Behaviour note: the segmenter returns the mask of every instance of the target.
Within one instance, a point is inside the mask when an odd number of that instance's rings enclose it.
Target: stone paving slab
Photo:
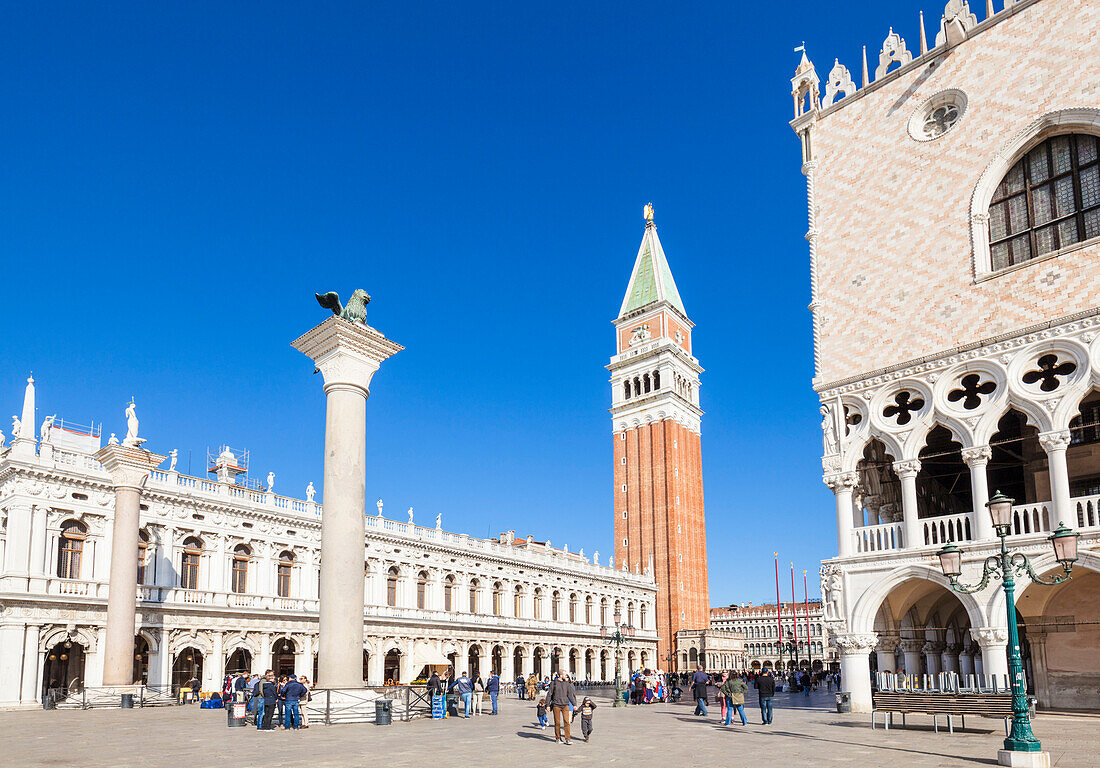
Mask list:
[[[831,708],[832,697],[821,692],[811,697],[779,695],[772,727],[761,726],[755,702],[746,707],[749,726],[720,727],[715,706],[709,718],[693,717],[690,703],[611,708],[609,699],[598,697],[593,740],[587,744],[577,738],[571,747],[556,744],[552,728],[539,729],[531,706],[512,697],[502,699],[502,715],[440,721],[424,720],[381,726],[370,724],[319,726],[296,732],[259,732],[252,728],[227,728],[225,710],[201,710],[194,706],[137,710],[14,711],[0,713],[3,765],[20,767],[75,766],[82,768],[179,768],[196,766],[286,768],[467,766],[482,768],[627,765],[811,767],[846,766],[889,766],[899,768],[949,768],[994,765],[1004,729],[1001,721],[968,718],[966,733],[932,733],[930,718],[910,717],[910,729],[870,730],[868,715],[838,715]],[[1034,726],[1057,767],[1100,768],[1100,717],[1040,715]]]

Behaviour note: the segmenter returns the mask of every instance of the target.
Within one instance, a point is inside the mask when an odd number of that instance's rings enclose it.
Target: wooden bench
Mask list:
[[[890,727],[893,713],[901,713],[904,727],[906,714],[930,714],[933,718],[934,731],[938,733],[938,716],[946,716],[949,732],[953,734],[953,716],[961,717],[962,728],[965,729],[965,715],[1004,718],[1007,736],[1013,712],[1012,694],[942,693],[913,691],[909,692],[872,692],[872,728],[875,728],[875,713],[883,713],[883,723],[886,730]]]

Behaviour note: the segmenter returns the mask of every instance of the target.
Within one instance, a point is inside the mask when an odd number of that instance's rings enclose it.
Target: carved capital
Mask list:
[[[312,359],[324,378],[325,393],[342,388],[351,388],[367,394],[372,376],[378,369],[381,363],[404,348],[369,326],[333,316],[292,342],[292,346]]]
[[[895,653],[901,642],[899,637],[887,635],[881,637],[875,647],[875,651],[891,654]]]
[[[1059,451],[1065,451],[1069,446],[1071,439],[1071,434],[1069,429],[1040,433],[1038,437],[1041,447],[1048,453]]]
[[[857,655],[863,653],[867,653],[876,646],[878,639],[877,635],[873,633],[849,633],[847,634],[837,634],[835,639],[841,655]]]
[[[971,635],[983,649],[989,647],[1002,647],[1007,645],[1008,633],[1007,628],[1001,627],[994,627],[992,628],[979,628],[970,630]]]
[[[93,455],[110,475],[115,488],[126,487],[141,489],[151,470],[163,462],[166,456],[155,454],[142,448],[119,445],[108,445]]]
[[[939,654],[943,652],[946,646],[945,642],[935,641],[929,641],[924,644],[922,649],[925,654]]]
[[[845,490],[850,491],[858,485],[859,481],[859,477],[858,473],[852,472],[846,472],[827,476],[823,478],[824,483],[835,493]]]
[[[919,653],[923,646],[923,641],[916,639],[904,639],[900,641],[899,646],[904,653]]]
[[[964,462],[970,467],[983,466],[987,464],[991,458],[992,454],[991,446],[985,445],[966,448],[961,449],[961,455]]]
[[[898,477],[902,479],[916,477],[921,468],[921,463],[919,459],[911,459],[909,460],[897,461],[893,463],[893,468]]]

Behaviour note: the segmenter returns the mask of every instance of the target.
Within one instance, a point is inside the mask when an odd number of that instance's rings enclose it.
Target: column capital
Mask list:
[[[849,491],[859,484],[859,475],[855,472],[846,472],[844,473],[835,474],[823,476],[823,482],[835,493],[847,490]]]
[[[929,641],[923,644],[922,650],[927,654],[940,654],[946,649],[946,643],[939,641]]]
[[[922,649],[923,645],[923,641],[916,639],[904,639],[900,641],[899,645],[903,653],[919,653]]]
[[[901,641],[899,637],[891,635],[884,635],[879,638],[874,650],[885,653],[894,653],[900,645]]]
[[[841,655],[853,655],[864,654],[875,648],[878,641],[878,636],[874,633],[849,633],[836,635],[836,643],[839,649]]]
[[[339,389],[353,389],[368,395],[371,378],[382,362],[405,348],[390,340],[374,328],[361,323],[349,321],[334,315],[293,341],[290,345],[311,359],[324,378],[325,393]]]
[[[908,459],[910,460],[895,461],[892,466],[895,472],[901,479],[916,477],[921,468],[921,463],[919,459]]]
[[[1040,444],[1045,452],[1049,453],[1057,451],[1065,451],[1069,446],[1071,439],[1071,434],[1069,429],[1040,433],[1038,437]]]
[[[961,449],[961,455],[963,460],[968,466],[972,468],[985,465],[990,461],[992,454],[991,446],[986,445],[970,447]]]
[[[140,489],[151,471],[165,460],[166,456],[155,454],[145,449],[118,444],[105,446],[93,455],[111,476],[111,480],[116,489],[128,487]]]
[[[988,627],[984,628],[970,629],[971,635],[983,649],[990,647],[1003,647],[1007,646],[1008,636],[1008,631],[1006,627]]]

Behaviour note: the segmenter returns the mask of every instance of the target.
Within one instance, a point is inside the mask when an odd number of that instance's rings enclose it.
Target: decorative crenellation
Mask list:
[[[928,48],[923,11],[919,17],[919,51],[916,59],[908,49],[904,39],[891,27],[879,50],[878,65],[875,69],[873,80],[868,73],[866,45],[863,50],[862,75],[862,87],[856,85],[848,68],[836,59],[828,77],[823,98],[819,94],[819,80],[813,65],[802,48],[802,58],[791,81],[795,122],[841,104],[858,93],[894,78],[897,73],[942,55],[944,51],[961,43],[1013,13],[1025,3],[1018,0],[1004,0],[1002,11],[995,11],[991,2],[987,2],[985,19],[980,22],[966,0],[949,0],[944,8],[933,47]],[[799,126],[795,131],[802,133]]]

